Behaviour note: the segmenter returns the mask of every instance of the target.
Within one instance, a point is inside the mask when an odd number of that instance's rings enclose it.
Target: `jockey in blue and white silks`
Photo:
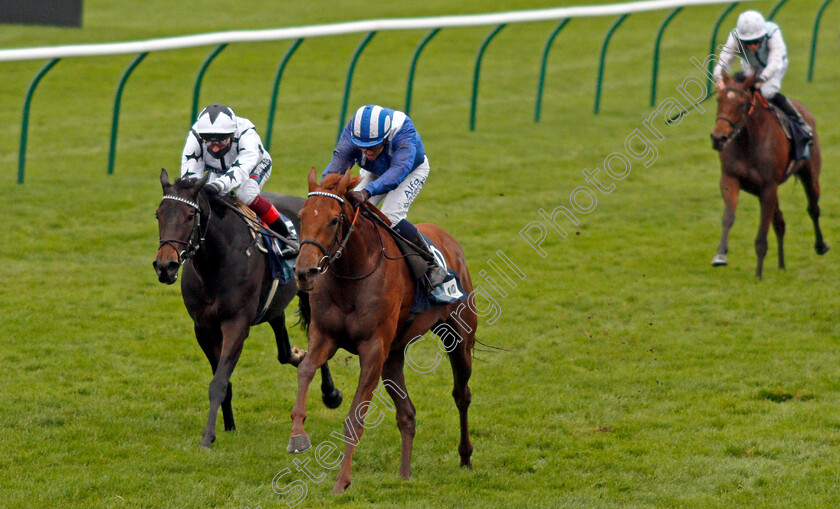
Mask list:
[[[267,200],[260,196],[261,189],[271,175],[272,161],[253,125],[248,119],[236,116],[230,107],[220,104],[211,104],[202,111],[188,134],[181,160],[181,177],[192,177],[201,178],[207,171],[211,173],[205,188],[208,192],[224,195],[232,193],[250,208],[273,230],[285,237],[295,240],[296,236],[293,225]],[[293,247],[284,244],[282,255],[289,256],[297,254]]]
[[[740,56],[743,70],[747,76],[756,75],[756,87],[762,95],[796,121],[807,135],[812,139],[813,131],[798,111],[780,91],[782,79],[788,68],[787,49],[778,24],[766,20],[758,11],[749,10],[742,13],[737,20],[736,28],[730,35],[719,56],[719,61],[713,72],[719,93],[723,88],[722,74],[724,69],[729,70],[736,56]]]
[[[392,228],[426,252],[431,254],[430,248],[415,226],[406,219],[409,208],[425,183],[430,171],[430,167],[421,138],[410,118],[403,112],[375,105],[367,105],[359,108],[343,130],[334,152],[333,159],[324,171],[322,178],[331,173],[344,173],[355,165],[360,166],[361,182],[348,197],[355,207],[369,199],[375,206],[384,200],[380,211],[390,220]],[[447,271],[434,261],[430,263],[429,277],[431,288],[437,287],[447,276]]]

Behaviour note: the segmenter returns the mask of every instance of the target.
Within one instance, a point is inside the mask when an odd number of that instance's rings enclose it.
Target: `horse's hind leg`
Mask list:
[[[829,251],[829,246],[824,240],[819,223],[820,211],[819,203],[820,193],[820,189],[817,175],[813,169],[814,161],[811,161],[804,165],[799,174],[802,181],[808,202],[808,213],[812,220],[815,232],[815,250],[818,255],[822,255]]]
[[[296,367],[298,367],[306,355],[306,351],[302,351],[296,347],[291,346],[285,323],[285,314],[283,313],[278,317],[269,322],[275,334],[278,352],[278,361],[282,364],[291,364]],[[342,392],[335,387],[327,362],[320,367],[322,379],[321,387],[322,395],[322,399],[327,407],[333,409],[339,407],[343,398]]]
[[[712,262],[712,266],[725,266],[729,263],[727,258],[729,233],[734,223],[735,217],[735,212],[738,202],[738,194],[740,190],[740,185],[737,179],[722,173],[720,182],[720,186],[722,197],[724,201],[724,211],[721,223],[722,227],[722,232],[720,242],[715,256]]]
[[[778,265],[780,269],[785,269],[784,257],[783,240],[786,228],[782,212],[777,204],[776,210],[773,217],[773,227],[777,238],[778,250]]]
[[[209,362],[213,373],[215,375],[218,365],[221,352],[221,338],[209,331],[196,327],[195,332],[197,339]],[[224,425],[226,431],[232,431],[236,429],[231,405],[232,397],[232,384],[228,382],[225,399],[222,402],[221,406],[223,414]]]
[[[472,364],[472,350],[474,343],[477,320],[474,314],[467,316],[465,312],[460,319],[466,319],[468,323],[463,323],[451,317],[441,326],[447,329],[438,328],[436,330],[448,352],[454,380],[454,386],[452,394],[459,412],[460,420],[460,440],[458,449],[461,459],[460,465],[463,467],[472,468],[471,457],[473,446],[470,440],[468,420],[468,411],[471,401],[471,392],[468,383],[471,376]],[[455,337],[447,337],[452,333]],[[452,345],[453,341],[457,341],[456,345]],[[447,333],[442,332],[446,329]]]
[[[382,382],[394,402],[396,410],[396,422],[401,435],[401,450],[400,475],[407,481],[410,477],[410,467],[413,441],[416,429],[415,408],[408,395],[403,372],[404,362],[404,350],[399,349],[391,352],[383,367]]]
[[[213,378],[209,386],[209,393],[210,407],[207,425],[202,437],[201,446],[205,448],[210,448],[215,439],[215,429],[218,411],[219,407],[226,403],[229,409],[231,390],[230,377],[241,353],[244,341],[248,334],[249,326],[247,318],[238,316],[236,320],[226,322],[221,325],[222,335],[222,341],[218,365]],[[229,412],[232,426],[232,411],[227,412],[223,411],[223,415],[226,419]]]

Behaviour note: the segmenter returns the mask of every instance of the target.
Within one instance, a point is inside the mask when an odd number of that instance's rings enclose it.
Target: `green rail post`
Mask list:
[[[815,57],[817,45],[817,38],[820,22],[823,15],[824,11],[831,0],[824,0],[818,9],[814,24],[814,27],[812,35],[811,49],[809,62],[808,81],[811,82],[813,78],[813,70],[815,61]]]
[[[23,108],[21,135],[19,154],[18,184],[23,184],[24,180],[26,146],[28,137],[28,131],[29,115],[32,97],[37,86],[40,81],[44,76],[53,66],[59,62],[60,58],[54,58],[40,69],[28,88]]]
[[[198,73],[195,84],[193,98],[190,125],[191,125],[195,122],[198,112],[198,104],[201,86],[205,72],[209,66],[219,53],[227,47],[228,43],[223,43],[216,47],[204,61]]]
[[[123,74],[118,85],[115,98],[112,122],[107,175],[113,174],[114,168],[116,145],[120,109],[123,90],[128,78],[133,71],[142,61],[148,54],[148,52],[143,52],[132,61]]]
[[[541,63],[535,107],[534,123],[539,123],[541,112],[542,99],[548,54],[555,38],[570,20],[569,17],[561,21],[553,30],[547,40],[543,51]]]
[[[780,9],[788,0],[779,0],[769,13],[767,17],[767,20],[772,20]]]
[[[651,90],[650,105],[652,108],[655,104],[656,99],[657,83],[659,64],[659,58],[661,42],[665,29],[671,21],[682,9],[682,7],[676,7],[665,19],[659,29],[654,49],[653,58],[652,77]]]
[[[375,31],[369,32],[356,49],[352,57],[351,62],[348,68],[343,99],[340,114],[340,118],[336,142],[340,139],[341,133],[344,127],[346,115],[346,111],[354,72],[356,64],[361,53],[376,33]]]
[[[273,86],[272,93],[268,115],[268,123],[266,131],[265,144],[266,151],[270,150],[271,139],[272,135],[275,114],[276,106],[280,83],[283,73],[288,61],[303,41],[305,39],[297,38],[287,51],[278,67]]]
[[[491,41],[507,24],[500,24],[485,38],[477,54],[474,72],[474,77],[472,91],[470,118],[470,130],[474,132],[475,126],[476,109],[477,101],[478,85],[480,73],[480,68],[484,52]]]
[[[611,38],[616,29],[618,28],[629,15],[630,14],[623,14],[610,28],[607,33],[603,42],[600,56],[598,76],[597,80],[595,101],[594,108],[594,113],[598,115],[600,107],[600,100],[602,85],[602,81],[605,62],[605,57],[608,45]]]
[[[418,45],[413,55],[409,71],[406,96],[405,107],[404,111],[407,115],[410,113],[410,109],[416,65],[418,59],[421,52],[429,41],[442,29],[436,28],[430,31]]]
[[[733,2],[724,10],[718,18],[712,31],[710,49],[709,55],[716,55],[716,50],[717,34],[724,19],[740,2]],[[714,58],[708,63],[708,74],[706,88],[707,91],[711,90],[711,77],[714,67]]]

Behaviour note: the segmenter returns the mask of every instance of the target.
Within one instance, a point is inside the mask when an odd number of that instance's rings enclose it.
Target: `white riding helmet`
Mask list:
[[[233,136],[236,131],[237,125],[236,117],[232,109],[222,104],[211,104],[204,109],[199,115],[196,124],[196,131],[202,139],[209,141],[219,141],[228,137]]]
[[[754,41],[764,37],[767,33],[766,23],[764,17],[758,12],[754,10],[749,10],[742,13],[737,20],[736,29],[736,36],[742,41]]]

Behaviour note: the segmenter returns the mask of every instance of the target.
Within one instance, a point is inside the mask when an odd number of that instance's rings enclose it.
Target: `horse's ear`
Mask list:
[[[170,182],[169,181],[168,172],[164,169],[163,167],[160,176],[160,181],[164,192],[166,192],[167,188],[171,186]]]
[[[315,191],[318,186],[317,173],[315,167],[313,166],[308,174],[308,178],[309,192]]]
[[[343,173],[337,188],[338,194],[343,195],[347,191],[351,176],[349,169]]]
[[[202,187],[203,188],[207,182],[209,178],[210,174],[210,172],[205,172],[204,176],[200,179],[196,181],[192,188],[194,194],[198,194],[198,193]]]
[[[745,90],[752,90],[757,80],[757,74],[753,74],[747,78],[744,84],[744,86]]]
[[[729,75],[725,68],[722,68],[722,77],[724,82],[726,82],[730,80],[730,76]]]

